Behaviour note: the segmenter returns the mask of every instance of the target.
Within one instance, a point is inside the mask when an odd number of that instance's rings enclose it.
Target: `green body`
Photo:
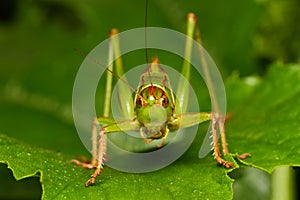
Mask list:
[[[135,106],[134,110],[136,114],[136,119],[140,124],[142,128],[141,132],[145,138],[154,139],[158,139],[163,137],[167,134],[168,130],[167,125],[174,117],[174,105],[175,107],[174,99],[172,91],[170,87],[169,79],[167,74],[159,65],[155,58],[143,74],[141,76],[139,87],[137,92],[140,94],[135,96]]]

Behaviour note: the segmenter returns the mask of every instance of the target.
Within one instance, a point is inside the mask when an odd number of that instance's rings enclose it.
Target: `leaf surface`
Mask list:
[[[72,156],[26,145],[3,135],[0,138],[0,161],[6,163],[13,171],[17,180],[40,173],[44,199],[62,198],[102,198],[115,199],[138,198],[142,199],[155,198],[181,198],[185,199],[192,198],[223,199],[232,199],[232,180],[225,174],[230,171],[216,165],[211,155],[199,160],[197,156],[203,135],[198,134],[192,145],[182,157],[166,168],[154,172],[142,174],[135,174],[125,173],[106,167],[94,186],[86,188],[83,183],[91,176],[91,172],[68,163]],[[226,83],[230,103],[229,110],[232,114],[232,118],[227,125],[228,142],[231,152],[250,152],[252,157],[238,163],[253,166],[271,172],[276,167],[282,165],[300,166],[299,150],[300,146],[300,129],[298,124],[300,113],[298,105],[300,105],[300,79],[300,67],[295,65],[286,67],[280,66],[273,66],[263,81],[256,77],[250,77],[243,79],[233,76]],[[208,124],[204,124],[199,132],[204,132]]]

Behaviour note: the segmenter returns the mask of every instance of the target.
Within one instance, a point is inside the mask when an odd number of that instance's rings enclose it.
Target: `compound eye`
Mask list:
[[[141,107],[143,106],[143,101],[141,97],[137,97],[136,102],[136,106]]]
[[[168,97],[165,95],[164,94],[161,98],[161,105],[164,107],[168,107],[169,103]]]

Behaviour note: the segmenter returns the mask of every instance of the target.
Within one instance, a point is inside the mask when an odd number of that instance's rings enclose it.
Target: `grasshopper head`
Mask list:
[[[150,86],[144,88],[139,94],[136,98],[135,105],[135,109],[138,121],[142,124],[144,133],[147,138],[151,138],[156,139],[163,137],[165,133],[164,129],[165,131],[166,122],[170,120],[173,110],[172,103],[169,98],[168,92],[162,88],[158,86],[152,85],[148,85]]]

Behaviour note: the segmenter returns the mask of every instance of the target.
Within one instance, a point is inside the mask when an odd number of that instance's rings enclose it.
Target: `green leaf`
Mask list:
[[[182,199],[198,198],[217,199],[232,199],[232,180],[225,174],[230,171],[216,165],[211,155],[201,160],[196,157],[204,135],[198,134],[193,144],[183,156],[171,165],[158,171],[142,174],[135,174],[125,173],[106,167],[94,186],[86,188],[83,183],[90,177],[92,172],[73,165],[68,161],[74,157],[72,156],[26,145],[0,134],[0,162],[7,163],[17,180],[38,174],[42,175],[40,179],[43,187],[43,199],[63,198],[72,199],[79,197],[83,198],[134,199],[163,198],[170,199],[175,197]],[[297,106],[300,102],[300,68],[296,65],[285,67],[279,65],[271,67],[266,77],[262,80],[256,77],[251,77],[244,79],[239,79],[236,75],[227,81],[227,89],[230,102],[229,109],[232,114],[232,118],[227,125],[227,131],[229,147],[232,153],[238,153],[251,152],[252,157],[238,163],[253,166],[271,172],[276,167],[282,165],[300,166],[300,160],[298,156],[300,152],[300,145],[299,141],[300,133],[298,122],[300,118],[300,112]],[[203,124],[200,130],[204,133],[207,125]]]
[[[155,198],[166,198],[179,197],[186,198],[190,197],[195,198],[203,197],[231,198],[232,193],[231,185],[232,181],[225,175],[226,170],[221,167],[218,167],[211,157],[201,160],[197,159],[196,154],[191,157],[185,156],[170,166],[158,171],[145,174],[135,174],[123,173],[106,167],[94,186],[86,188],[84,184],[92,172],[86,170],[75,166],[68,161],[73,157],[59,153],[29,146],[9,138],[0,134],[0,162],[8,163],[8,166],[13,172],[17,180],[41,173],[40,179],[43,187],[43,199],[52,199],[56,198],[61,199],[65,198],[69,199],[84,198],[97,198],[122,199],[129,198],[133,199],[137,198],[144,199],[148,197]]]
[[[131,3],[119,0],[109,1],[92,1],[84,2],[66,0],[62,1],[19,1],[18,8],[13,23],[5,24],[1,21],[0,32],[0,122],[0,131],[10,137],[1,135],[0,148],[0,161],[9,165],[18,180],[33,176],[41,178],[44,199],[80,198],[116,198],[123,199],[127,197],[136,198],[191,198],[230,199],[232,195],[232,180],[226,176],[227,170],[217,166],[211,155],[200,161],[197,157],[199,148],[208,124],[201,125],[199,133],[191,148],[175,163],[159,171],[145,174],[127,174],[106,167],[94,187],[85,188],[84,183],[90,176],[92,172],[74,166],[68,162],[78,154],[89,155],[81,143],[73,124],[70,106],[74,79],[83,57],[73,51],[74,46],[87,52],[105,38],[112,27],[116,27],[121,31],[144,26],[145,2],[137,0]],[[274,66],[265,79],[250,77],[243,79],[234,76],[227,82],[227,91],[229,110],[233,116],[227,125],[228,141],[231,152],[250,152],[254,156],[244,161],[252,165],[271,172],[273,168],[279,165],[290,165],[299,166],[299,160],[296,156],[298,152],[299,129],[297,125],[299,118],[299,94],[299,66],[282,67]],[[186,14],[192,11],[196,13],[199,19],[204,44],[224,73],[229,73],[233,69],[238,69],[243,76],[254,71],[252,58],[253,52],[251,39],[259,21],[259,17],[263,12],[260,5],[255,2],[237,1],[218,3],[207,1],[196,2],[182,1],[149,1],[148,25],[175,29],[184,32]],[[135,54],[129,59],[123,59],[127,68],[145,62],[144,50],[141,54]],[[176,59],[161,59],[170,66],[180,67]],[[7,189],[7,195],[13,194],[14,190]]]
[[[232,152],[238,151],[240,152],[249,151],[253,156],[246,161],[252,165],[265,170],[271,173],[276,166],[284,165],[299,166],[300,162],[299,154],[300,152],[300,128],[299,124],[300,116],[300,70],[299,65],[284,66],[281,64],[277,64],[270,68],[265,78],[262,81],[254,77],[250,77],[243,80],[231,80],[227,85],[227,96],[229,96],[231,101],[229,111],[232,112],[232,118],[227,125],[228,139]],[[248,90],[250,94],[243,94]],[[244,92],[237,92],[244,89]],[[243,102],[238,100],[243,98]]]

